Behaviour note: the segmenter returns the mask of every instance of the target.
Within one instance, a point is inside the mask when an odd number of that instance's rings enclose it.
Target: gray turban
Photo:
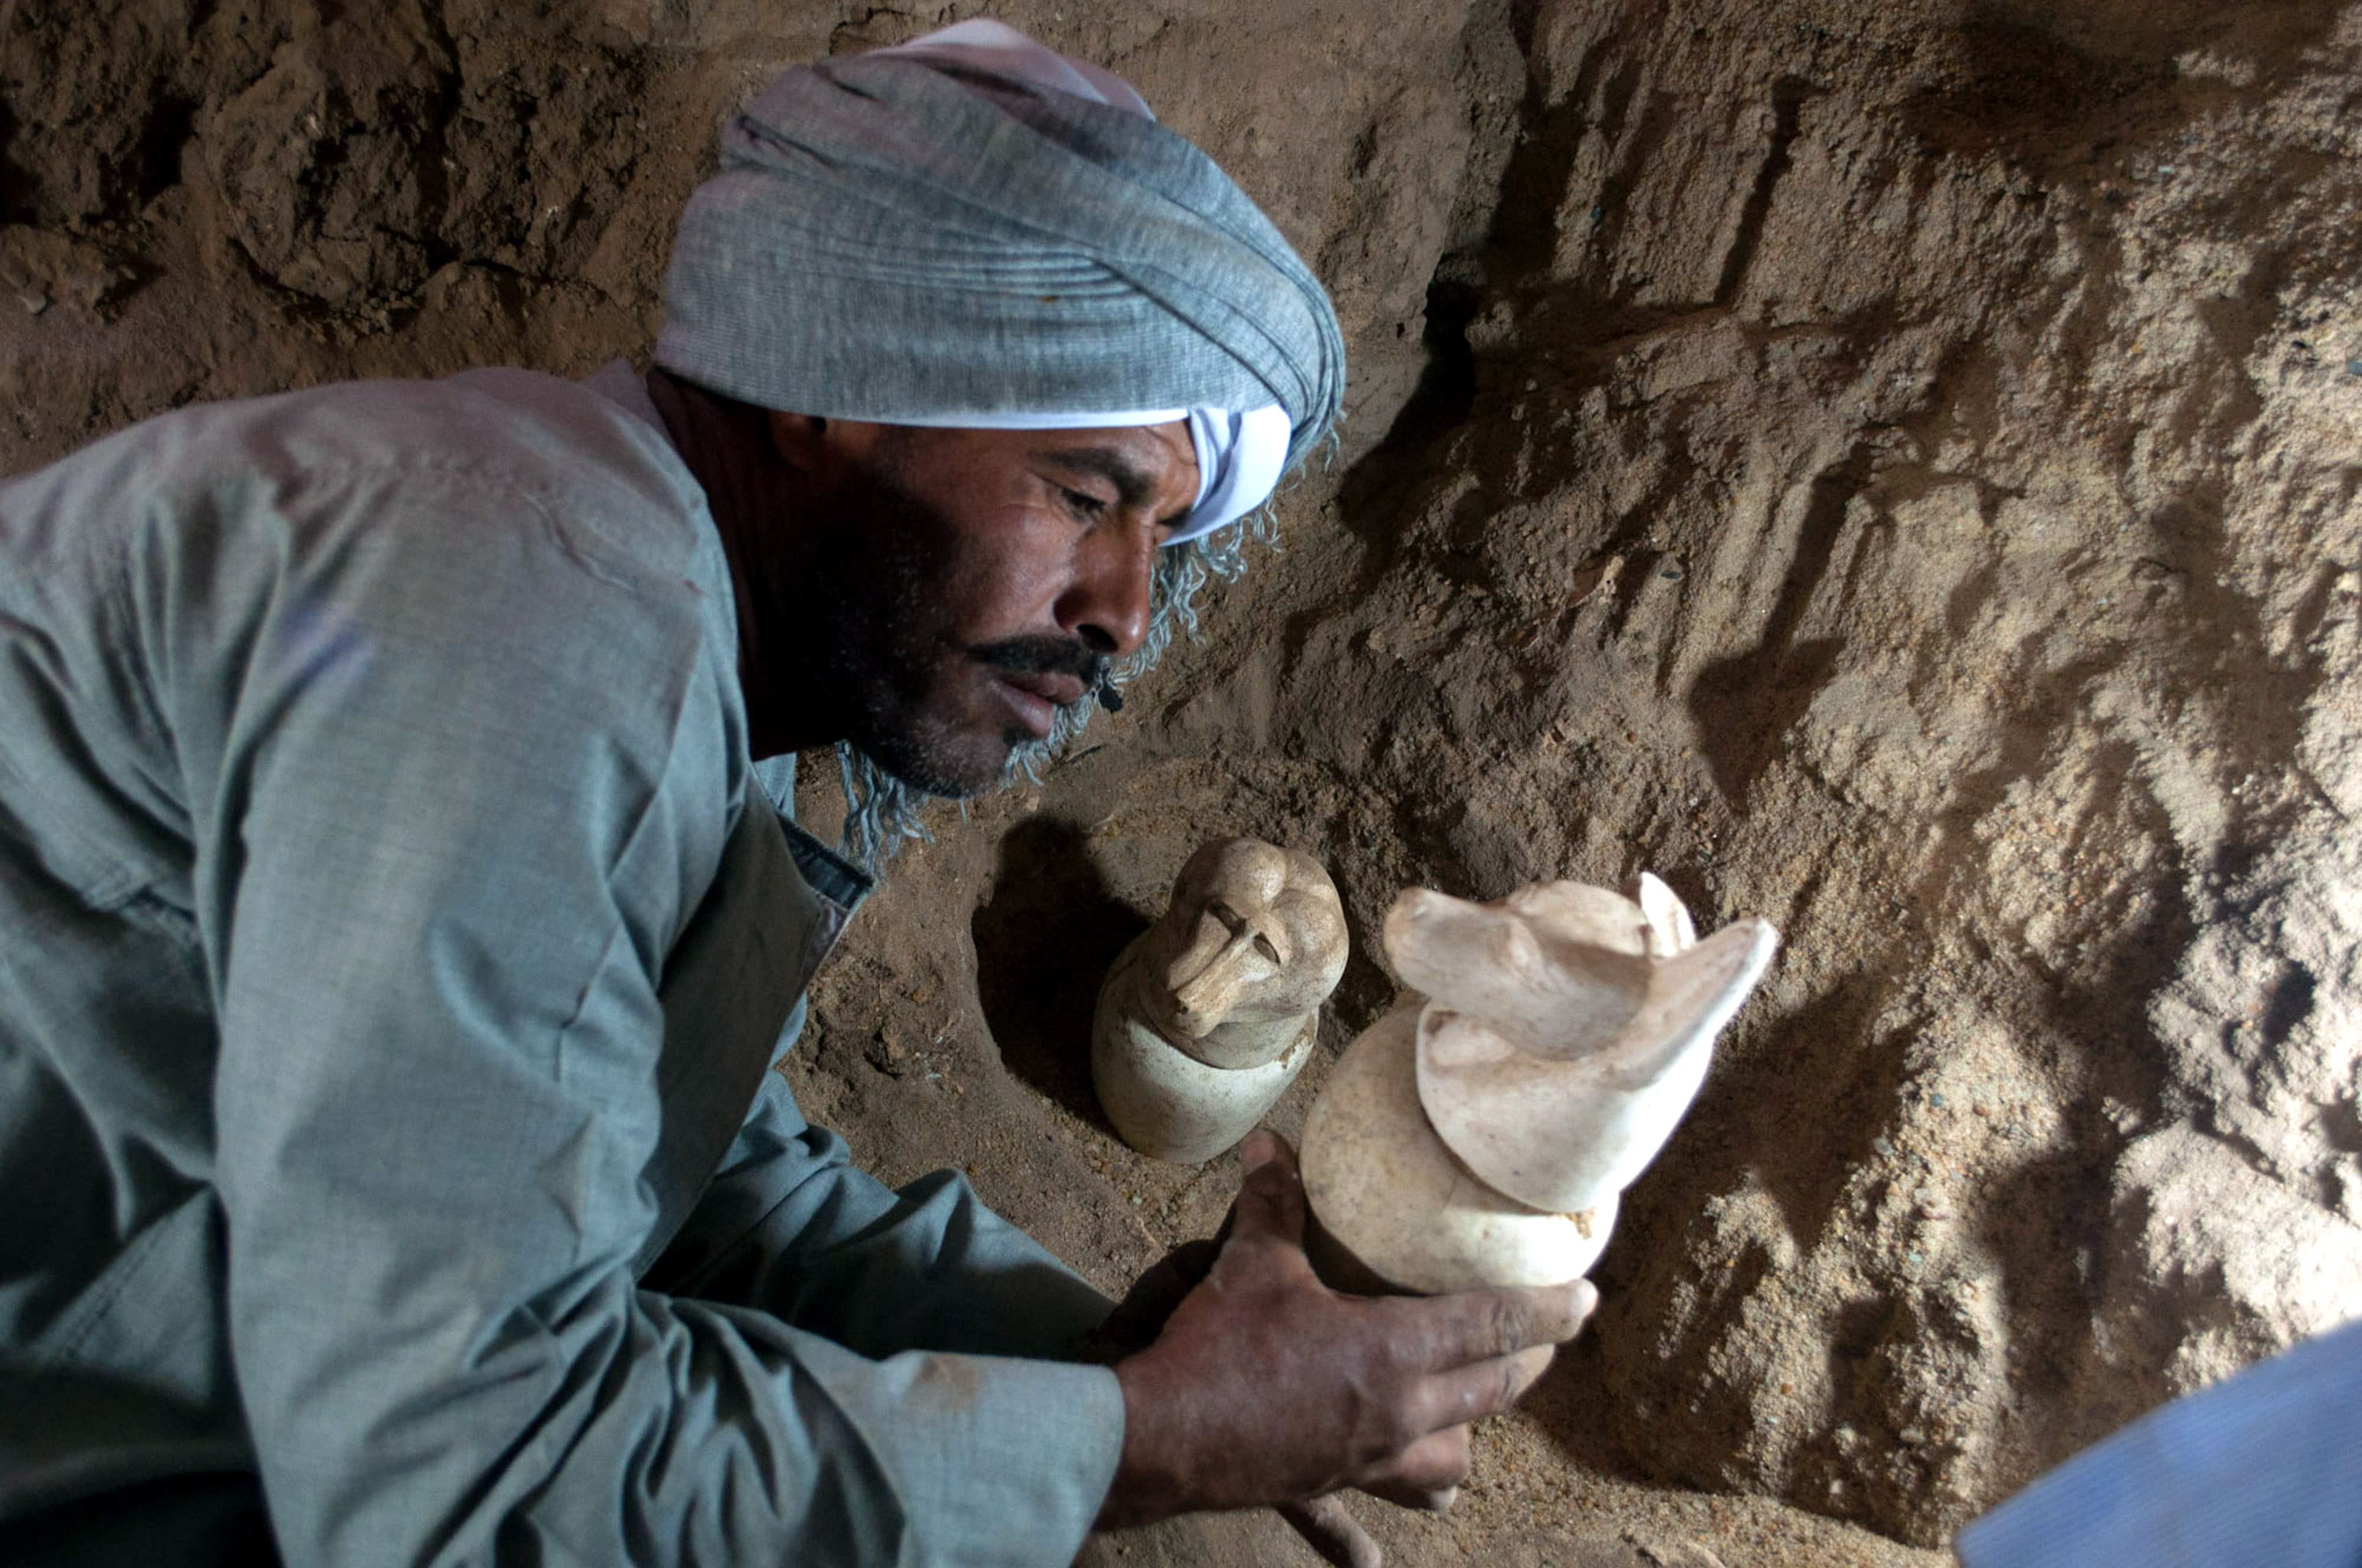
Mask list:
[[[1327,293],[1263,214],[1202,151],[1153,120],[1136,95],[1109,73],[1058,56],[998,23],[968,22],[903,47],[794,69],[761,94],[724,132],[721,171],[691,194],[672,257],[657,362],[687,379],[757,405],[819,415],[912,425],[997,426],[1151,423],[1187,416],[1201,461],[1201,503],[1175,537],[1192,536],[1249,510],[1331,426],[1342,392],[1343,344]]]

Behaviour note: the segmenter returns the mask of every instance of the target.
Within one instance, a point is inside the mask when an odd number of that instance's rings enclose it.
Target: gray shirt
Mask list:
[[[1965,1568],[2077,1568],[2119,1564],[2147,1568],[2354,1568],[2362,1563],[2362,1320],[2306,1342],[2205,1389],[2169,1403],[2058,1467],[1960,1532],[1955,1545]]]
[[[802,1121],[773,1065],[801,1019],[800,993],[865,884],[790,822],[788,770],[749,764],[729,578],[705,500],[626,370],[577,384],[514,370],[344,386],[166,414],[0,488],[0,1547],[161,1562],[235,1553],[259,1493],[291,1562],[1058,1562],[1073,1555],[1113,1474],[1123,1415],[1110,1372],[1056,1361],[1106,1313],[1107,1302],[944,1174],[891,1192],[849,1166],[842,1141]]]

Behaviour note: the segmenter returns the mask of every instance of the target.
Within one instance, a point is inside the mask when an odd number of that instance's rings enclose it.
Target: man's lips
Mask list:
[[[1054,672],[1020,673],[1003,670],[996,672],[999,679],[1057,707],[1068,706],[1080,701],[1089,689],[1083,680],[1073,675]]]
[[[1078,678],[1065,674],[994,670],[994,676],[1009,703],[1027,730],[1037,738],[1046,738],[1054,730],[1057,710],[1080,701],[1089,689]]]
[[[1082,702],[1104,677],[1109,663],[1105,656],[1076,641],[1043,635],[1017,636],[970,648],[970,655],[991,675],[1004,704],[1035,738],[1046,738],[1056,726],[1058,710]]]

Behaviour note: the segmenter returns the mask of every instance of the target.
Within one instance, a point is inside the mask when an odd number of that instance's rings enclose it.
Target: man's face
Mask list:
[[[1016,745],[1049,735],[1059,708],[1087,700],[1108,661],[1138,649],[1148,625],[1155,550],[1196,501],[1199,474],[1186,424],[1043,432],[932,429],[778,416],[773,428],[784,456],[819,480],[812,513],[794,514],[776,582],[800,668],[817,671],[822,690],[808,694],[844,734],[906,783],[932,793],[967,797],[998,783]]]

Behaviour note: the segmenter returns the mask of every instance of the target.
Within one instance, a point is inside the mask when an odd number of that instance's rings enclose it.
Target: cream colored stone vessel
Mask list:
[[[1130,1145],[1153,1157],[1182,1163],[1199,1163],[1226,1151],[1252,1130],[1301,1069],[1317,1032],[1319,1010],[1342,974],[1348,945],[1341,906],[1326,871],[1307,856],[1253,839],[1231,838],[1204,845],[1182,867],[1165,914],[1121,953],[1102,985],[1093,1025],[1092,1066],[1095,1088],[1110,1121]]]
[[[1586,1273],[1606,1245],[1622,1191],[1661,1150],[1701,1086],[1716,1037],[1760,978],[1778,943],[1769,924],[1743,920],[1701,943],[1681,901],[1656,877],[1643,875],[1632,897],[1566,881],[1534,885],[1496,904],[1473,904],[1419,889],[1404,893],[1384,929],[1387,954],[1415,994],[1351,1043],[1308,1118],[1300,1157],[1308,1198],[1325,1242],[1389,1286],[1429,1294],[1494,1286],[1559,1284]]]

